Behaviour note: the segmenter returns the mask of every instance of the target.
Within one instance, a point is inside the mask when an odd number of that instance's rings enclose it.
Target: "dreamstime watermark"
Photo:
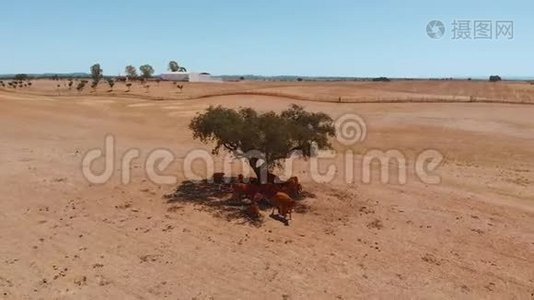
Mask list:
[[[365,121],[359,115],[355,114],[345,114],[340,117],[336,119],[335,123],[334,123],[337,135],[336,136],[337,141],[346,146],[351,145],[362,142],[366,139],[367,133],[367,127]]]
[[[336,141],[343,146],[337,148],[347,148],[342,151],[332,150],[324,151],[318,149],[316,145],[312,143],[311,157],[305,161],[306,170],[313,182],[330,183],[342,175],[342,181],[348,184],[355,183],[359,180],[363,183],[370,183],[378,176],[382,184],[394,183],[391,174],[396,174],[396,184],[407,184],[409,173],[422,182],[428,184],[437,184],[441,183],[441,178],[436,172],[444,158],[440,152],[434,149],[425,149],[410,159],[401,151],[397,149],[371,149],[362,154],[356,154],[352,147],[359,143],[364,142],[367,136],[367,125],[363,118],[356,114],[344,114],[335,120]],[[157,184],[176,184],[179,177],[194,181],[208,179],[215,173],[216,157],[210,152],[205,149],[193,149],[178,159],[170,149],[158,148],[146,153],[145,157],[141,160],[141,151],[136,148],[127,149],[121,156],[117,155],[116,138],[109,133],[105,138],[103,149],[97,148],[90,150],[82,157],[82,172],[87,181],[94,184],[102,184],[110,180],[119,169],[121,184],[129,184],[132,178],[131,174],[133,162],[143,160],[142,167],[145,175],[149,180]],[[249,151],[245,153],[228,153],[222,157],[222,173],[231,174],[236,162],[240,165],[243,175],[247,176],[252,173],[248,162],[251,158],[255,158],[260,166],[263,162],[264,154],[259,151]],[[294,164],[303,156],[301,151],[293,151],[282,163],[282,172],[281,179],[293,177]],[[181,176],[169,175],[169,169],[172,164],[181,159]],[[103,169],[95,173],[93,165],[98,161],[103,165]],[[202,168],[193,168],[201,164]],[[261,176],[267,178],[266,172]],[[117,163],[121,168],[116,168]]]
[[[470,20],[465,19],[461,20],[453,20],[451,23],[451,40],[486,40],[499,39],[510,40],[514,38],[514,22],[509,20]],[[441,39],[444,35],[445,37],[446,29],[444,22],[437,20],[430,20],[426,26],[426,32],[428,37],[434,39]]]

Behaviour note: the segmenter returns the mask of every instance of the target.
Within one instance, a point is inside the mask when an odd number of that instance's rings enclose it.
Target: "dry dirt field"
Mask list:
[[[319,299],[404,298],[446,299],[455,298],[534,299],[534,105],[517,103],[534,103],[534,86],[527,83],[427,81],[325,83],[242,82],[214,84],[186,84],[182,93],[169,82],[152,83],[148,93],[139,85],[126,94],[124,84],[119,82],[111,93],[103,83],[97,92],[69,90],[60,82],[42,80],[24,89],[0,89],[0,205],[0,299]],[[261,111],[283,109],[294,102],[309,110],[326,112],[334,118],[344,113],[357,113],[367,121],[367,139],[350,147],[334,142],[335,150],[341,154],[349,148],[355,152],[355,180],[348,184],[343,181],[343,156],[321,162],[335,164],[339,172],[332,183],[313,183],[306,161],[298,161],[295,168],[306,192],[289,226],[269,217],[269,211],[263,211],[263,224],[255,226],[238,214],[240,207],[213,206],[206,202],[165,198],[184,181],[182,160],[192,149],[211,149],[193,139],[187,126],[193,115],[211,105],[254,107]],[[408,162],[407,184],[381,183],[375,167],[371,184],[361,183],[361,157],[373,149],[402,151]],[[116,163],[112,179],[104,184],[91,184],[81,175],[82,156],[91,149],[103,147],[106,134],[115,135]],[[171,149],[177,159],[162,173],[177,176],[176,184],[157,185],[151,182],[144,173],[144,157],[157,148]],[[441,177],[441,184],[425,184],[415,176],[413,164],[418,153],[426,149],[437,149],[445,158],[435,173]],[[140,150],[141,158],[133,160],[131,183],[120,184],[120,155],[133,147]]]
[[[367,81],[347,82],[267,82],[252,81],[228,82],[221,84],[157,82],[153,81],[148,82],[149,88],[145,88],[146,84],[139,82],[134,82],[128,91],[125,82],[117,82],[112,90],[107,83],[102,82],[94,92],[90,87],[89,82],[81,93],[76,90],[76,81],[69,90],[67,80],[56,81],[44,80],[34,81],[31,88],[23,88],[24,93],[53,96],[70,96],[77,95],[124,96],[155,100],[187,100],[217,96],[233,96],[248,95],[267,96],[297,100],[310,100],[324,102],[340,102],[381,102],[476,102],[534,103],[534,84],[526,82],[504,82],[490,83],[486,81],[414,80],[401,80],[384,83]],[[177,84],[183,86],[182,90],[176,87]]]

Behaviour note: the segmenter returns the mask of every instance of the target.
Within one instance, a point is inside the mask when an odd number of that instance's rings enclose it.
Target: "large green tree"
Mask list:
[[[168,65],[168,69],[172,72],[185,72],[187,71],[185,67],[181,66],[175,61],[170,61]]]
[[[140,66],[139,69],[141,73],[141,75],[144,79],[148,79],[148,78],[152,77],[153,73],[154,73],[154,69],[151,65],[147,64]]]
[[[95,64],[90,67],[91,75],[91,76],[94,82],[96,82],[96,85],[102,79],[103,75],[103,71],[100,65],[101,64]]]
[[[272,111],[260,113],[251,108],[231,109],[220,106],[215,107],[211,106],[204,112],[194,117],[189,126],[193,133],[193,137],[205,143],[216,143],[211,153],[218,154],[221,149],[231,152],[238,158],[246,158],[258,178],[265,180],[268,172],[272,171],[275,167],[280,167],[283,160],[289,157],[293,152],[298,150],[305,157],[310,157],[312,153],[312,144],[315,144],[317,149],[331,149],[329,137],[335,136],[335,129],[332,118],[326,114],[320,113],[307,112],[301,106],[293,105],[288,109],[278,113]]]
[[[125,67],[125,72],[128,79],[131,80],[136,79],[138,77],[137,73],[137,69],[133,66],[131,65],[129,65]]]

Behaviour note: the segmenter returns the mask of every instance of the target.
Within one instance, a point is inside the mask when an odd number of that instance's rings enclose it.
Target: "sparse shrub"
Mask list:
[[[298,79],[297,77],[297,81],[301,82],[302,80],[303,82],[303,79],[299,77]]]
[[[76,88],[79,93],[82,92],[85,87],[87,81],[83,80],[79,82]]]
[[[502,80],[500,76],[496,75],[492,75],[489,77],[489,81],[491,82],[495,82],[500,81]]]
[[[176,85],[177,88],[181,90],[180,91],[181,93],[183,89],[183,85]]]
[[[132,85],[132,83],[128,83],[126,84],[127,88],[126,92],[129,92]]]
[[[110,88],[110,91],[113,91],[113,88],[115,83],[113,79],[109,78],[108,80],[107,78],[107,82]]]

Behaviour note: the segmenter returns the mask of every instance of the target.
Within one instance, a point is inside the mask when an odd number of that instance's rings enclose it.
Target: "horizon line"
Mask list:
[[[503,80],[534,80],[534,75],[529,76],[513,75],[503,75],[493,74],[489,75],[455,76],[408,76],[404,77],[380,75],[381,76],[354,76],[332,75],[286,75],[288,74],[272,75],[246,74],[228,74],[216,75],[209,73],[212,75],[218,77],[244,77],[269,78],[280,78],[287,77],[285,78],[329,79],[363,79],[386,78],[394,80],[435,80],[451,79],[456,80],[466,80],[470,79],[475,80],[486,80],[491,76],[496,75],[500,76]],[[41,72],[39,73],[4,73],[0,74],[0,78],[9,78],[21,74],[38,77],[60,76],[73,77],[78,76],[91,77],[91,74],[87,72]],[[104,77],[115,77],[126,76],[124,75],[104,75]],[[151,77],[157,77],[164,73],[160,73]]]

